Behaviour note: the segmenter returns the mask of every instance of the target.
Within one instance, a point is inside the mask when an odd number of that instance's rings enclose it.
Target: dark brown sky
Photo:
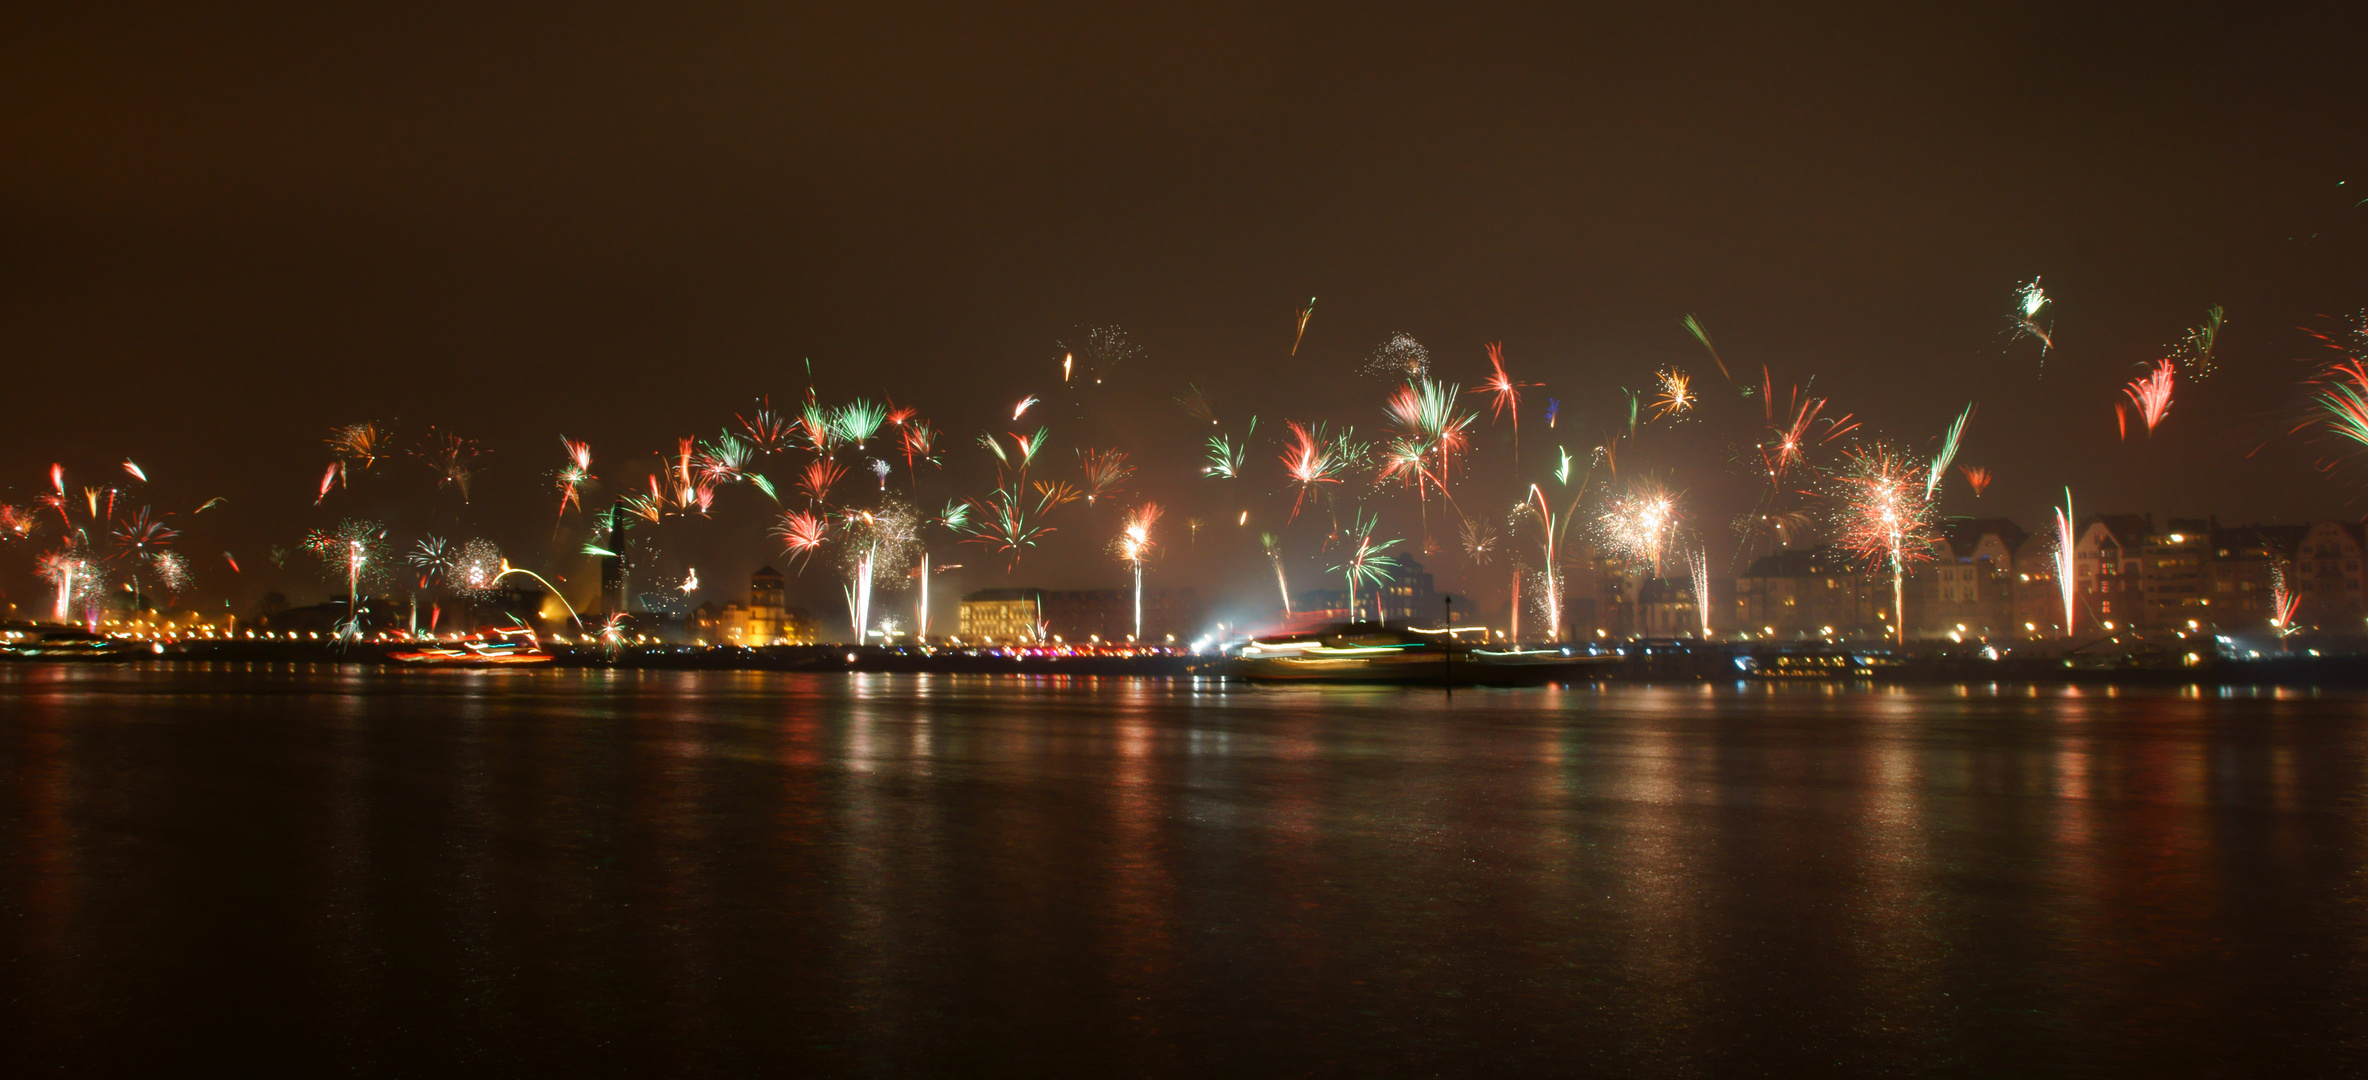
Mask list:
[[[1152,491],[1184,485],[1193,432],[1154,405],[1193,379],[1231,411],[1378,422],[1376,388],[1347,374],[1390,331],[1413,331],[1468,385],[1491,339],[1574,415],[1609,416],[1613,389],[1701,356],[1675,320],[1700,313],[1731,363],[1817,386],[1882,430],[1921,445],[1968,399],[1983,402],[1966,456],[1999,475],[1989,499],[1950,508],[2036,519],[2067,482],[2091,508],[2289,519],[2361,512],[2364,469],[2312,470],[2326,450],[2287,436],[2311,344],[2293,328],[2368,305],[2361,241],[2362,21],[2357,5],[2078,9],[2055,5],[1886,5],[1796,13],[1698,6],[1198,5],[1162,14],[1126,7],[470,5],[379,10],[14,5],[0,20],[0,349],[10,371],[0,490],[25,499],[53,460],[89,476],[131,455],[157,474],[160,503],[227,495],[237,513],[191,543],[252,552],[337,513],[310,507],[329,425],[377,416],[462,428],[493,451],[479,499],[439,529],[534,537],[559,433],[589,438],[612,466],[718,425],[760,393],[796,397],[811,356],[825,396],[892,393],[966,439],[1043,379],[1056,342],[1081,324],[1123,324],[1149,352],[1123,391],[1146,415],[1092,422],[1136,437]],[[2126,445],[2113,436],[2115,388],[2214,302],[2230,312],[2219,377],[2185,388],[2162,434]],[[1672,436],[1660,461],[1712,522],[1736,512],[1722,458],[1757,432],[1736,422]],[[2046,362],[2002,334],[2012,287],[2037,273],[2056,296],[2059,349]],[[1300,359],[1282,358],[1297,303],[1323,297]]]

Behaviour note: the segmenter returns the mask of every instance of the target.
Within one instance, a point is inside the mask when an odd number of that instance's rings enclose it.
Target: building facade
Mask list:
[[[1846,553],[1828,544],[1812,548],[1785,551],[1756,560],[1737,581],[1734,605],[1736,628],[1746,633],[1782,636],[1841,636],[1891,633],[1890,590],[1887,581],[1881,589]]]
[[[785,580],[779,572],[766,565],[751,575],[748,601],[727,603],[720,608],[702,604],[689,618],[697,638],[712,644],[755,646],[815,644],[819,637],[817,621],[803,609],[785,606]]]
[[[957,625],[957,637],[966,642],[997,643],[1026,643],[1048,638],[1049,634],[1044,625],[1041,589],[998,588],[978,591],[963,596],[960,601]]]

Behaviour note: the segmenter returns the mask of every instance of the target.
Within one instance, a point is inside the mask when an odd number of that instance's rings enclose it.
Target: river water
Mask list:
[[[0,666],[0,1065],[97,1071],[402,1074],[1224,1075],[2337,1075],[2368,1064],[2368,698],[2295,690],[1637,685],[1506,690],[1255,688],[1182,680],[564,671],[412,672],[321,666]]]

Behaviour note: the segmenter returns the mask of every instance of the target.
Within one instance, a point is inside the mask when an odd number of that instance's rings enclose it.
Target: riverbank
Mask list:
[[[1730,681],[2168,685],[2368,686],[2368,657],[2300,655],[2229,659],[2205,654],[2137,658],[2040,656],[1991,658],[1957,652],[1842,652],[1857,662],[1842,668],[1808,674],[1785,674],[1769,661],[1769,650],[1714,645],[1673,648],[1632,644],[1620,651],[1618,664],[1544,675],[1539,681]],[[1106,653],[1032,654],[999,651],[832,646],[704,647],[669,645],[610,650],[552,647],[556,666],[672,670],[738,670],[1092,676],[1225,677],[1230,669],[1223,657],[1185,653]],[[121,660],[292,663],[392,664],[391,655],[413,647],[398,643],[342,643],[325,641],[201,640],[166,643],[152,653],[128,655]]]

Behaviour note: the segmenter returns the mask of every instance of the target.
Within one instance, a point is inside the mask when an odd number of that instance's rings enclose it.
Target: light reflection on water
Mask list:
[[[2322,1072],[2360,1065],[2367,948],[2367,700],[2311,690],[1640,685],[1494,690],[1256,689],[1192,680],[571,671],[400,673],[347,667],[0,667],[0,1046],[22,1063],[174,1068],[218,1056],[272,1069],[335,1062],[366,1072],[709,1072],[804,1067],[857,1073],[1370,1073],[1907,1071],[1995,1074]]]

